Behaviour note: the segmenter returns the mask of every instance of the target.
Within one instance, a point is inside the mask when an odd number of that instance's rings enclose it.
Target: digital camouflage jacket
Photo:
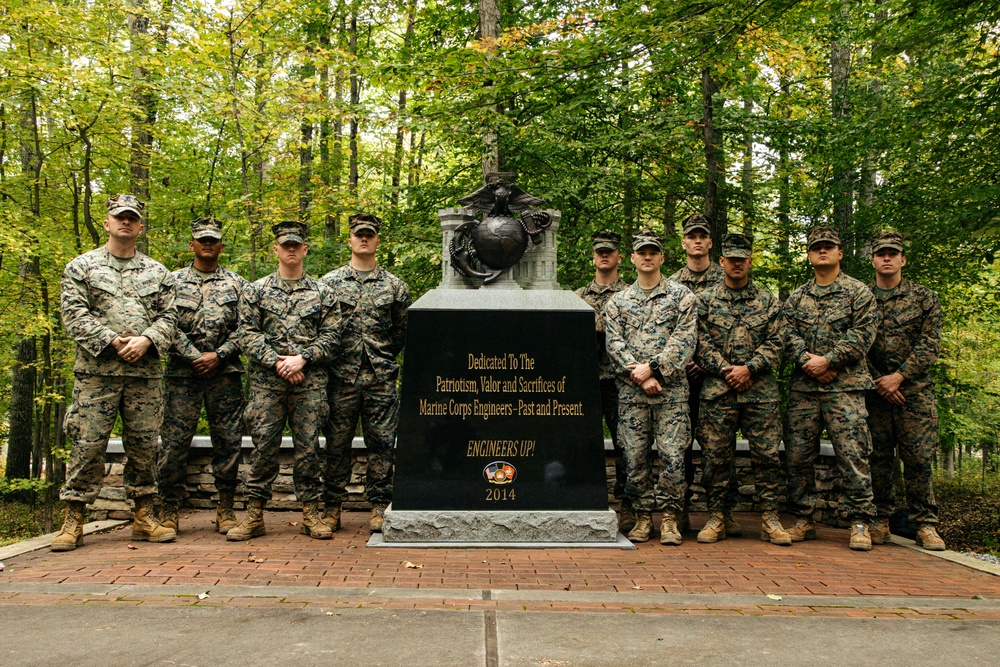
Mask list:
[[[784,304],[782,313],[785,321],[785,356],[795,367],[791,387],[793,391],[822,392],[861,391],[875,387],[867,366],[866,355],[874,340],[879,319],[875,298],[865,284],[841,272],[835,281],[826,287],[820,287],[812,280],[796,289]],[[806,352],[824,356],[838,375],[832,383],[823,384],[805,374],[800,368],[807,360]]]
[[[236,335],[238,320],[238,300],[248,281],[222,266],[205,279],[189,265],[173,273],[178,317],[174,341],[168,361],[166,375],[174,377],[192,377],[197,375],[190,363],[198,359],[202,352],[223,351],[227,359],[219,365],[217,372],[242,372],[243,368],[239,358],[240,350]]]
[[[887,299],[876,298],[881,320],[874,342],[868,354],[868,367],[874,379],[898,371],[906,378],[899,389],[904,393],[934,387],[929,375],[930,367],[936,362],[940,349],[942,311],[937,295],[929,289],[919,284],[903,279],[893,294]]]
[[[738,402],[776,402],[779,397],[777,383],[771,371],[779,364],[783,344],[780,301],[773,294],[752,284],[741,290],[732,290],[722,282],[702,292],[697,298],[698,310],[698,344],[696,362],[708,373],[701,394],[701,399],[712,400],[734,390],[726,383],[722,368],[732,365],[747,365],[752,375],[752,387],[737,395]]]
[[[606,337],[602,309],[614,294],[627,288],[627,284],[619,278],[614,282],[608,285],[600,285],[595,281],[574,291],[595,310],[595,323],[598,341],[599,376],[601,380],[614,379],[615,375],[614,368],[608,356],[606,346]]]
[[[106,246],[79,255],[66,266],[61,281],[61,308],[64,327],[78,345],[73,373],[107,376],[124,376],[153,378],[162,377],[161,356],[166,355],[171,346],[177,316],[172,275],[162,264],[137,251],[123,271],[117,268]],[[152,342],[151,348],[138,362],[129,363],[118,357],[116,349],[110,345],[115,336],[147,336]]]
[[[669,280],[682,284],[697,295],[719,283],[723,282],[724,278],[724,272],[721,266],[717,263],[711,263],[708,269],[699,274],[692,272],[686,265],[682,268],[670,276]]]
[[[628,403],[667,403],[688,401],[689,392],[685,368],[692,359],[697,344],[697,313],[694,294],[678,283],[661,279],[648,298],[636,283],[613,296],[603,310],[608,354],[615,368],[619,389],[620,401]],[[650,397],[630,379],[629,364],[657,362],[663,381],[663,393]]]

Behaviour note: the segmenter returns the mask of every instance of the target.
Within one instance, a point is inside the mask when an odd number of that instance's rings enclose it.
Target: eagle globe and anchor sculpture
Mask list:
[[[487,174],[485,186],[458,200],[459,204],[482,214],[481,220],[465,223],[457,228],[449,248],[455,269],[467,277],[482,278],[485,285],[495,281],[503,271],[517,264],[526,251],[529,237],[535,245],[542,243],[542,232],[552,223],[549,214],[536,208],[544,203],[542,199],[532,196],[513,183],[514,173],[503,172]]]

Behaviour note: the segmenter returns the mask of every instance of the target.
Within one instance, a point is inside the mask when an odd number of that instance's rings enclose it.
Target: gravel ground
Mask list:
[[[994,564],[1000,565],[1000,557],[990,554],[985,554],[970,552],[958,552],[964,555],[973,557],[980,560]]]

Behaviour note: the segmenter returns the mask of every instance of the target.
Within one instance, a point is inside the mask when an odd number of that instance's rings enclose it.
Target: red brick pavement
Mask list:
[[[8,559],[0,581],[10,583],[163,585],[166,596],[171,585],[238,586],[301,586],[306,596],[310,587],[447,589],[627,593],[661,593],[771,594],[785,596],[857,596],[970,598],[979,593],[989,599],[1000,598],[1000,578],[895,545],[880,546],[867,553],[850,552],[846,530],[819,528],[820,539],[782,548],[757,540],[756,515],[739,516],[748,536],[703,546],[690,537],[680,548],[667,548],[651,541],[632,551],[612,549],[426,549],[368,548],[367,513],[346,512],[343,529],[328,541],[316,541],[298,533],[298,512],[266,512],[267,536],[243,543],[228,542],[212,528],[213,511],[193,511],[183,514],[179,541],[167,544],[131,543],[129,528],[87,537],[85,546],[64,554],[43,550]],[[634,603],[483,600],[403,599],[397,596],[381,601],[383,607],[433,608],[600,609],[640,611]],[[750,605],[684,606],[685,613],[746,613],[744,607],[761,610],[756,601]],[[677,609],[676,605],[650,604],[645,611]],[[819,610],[801,613],[834,614],[818,600]],[[789,614],[788,606],[759,613]],[[898,610],[883,610],[868,615],[900,615]],[[258,599],[240,598],[248,604],[272,604]],[[57,595],[58,585],[39,597]],[[949,607],[938,611],[945,616],[956,613]],[[366,599],[366,604],[379,606],[379,598]]]

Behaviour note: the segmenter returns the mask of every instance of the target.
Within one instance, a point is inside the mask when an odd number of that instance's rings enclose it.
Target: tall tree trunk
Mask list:
[[[776,134],[778,153],[778,197],[777,210],[778,232],[778,254],[781,266],[790,267],[791,221],[791,171],[789,142],[791,115],[791,106],[789,102],[790,89],[787,79],[782,77],[780,82],[779,115],[782,121],[780,130]],[[783,302],[790,295],[791,285],[785,279],[779,287],[779,297]]]
[[[354,197],[358,188],[359,170],[358,142],[360,91],[360,78],[357,65],[358,55],[357,14],[356,8],[352,6],[350,24],[349,43],[351,62],[349,78],[350,84],[350,114],[349,137],[349,189],[352,196],[352,206],[357,206]]]
[[[500,33],[500,17],[496,0],[478,0],[479,38],[496,40]],[[501,167],[498,138],[493,130],[488,128],[483,138],[482,168],[484,181],[488,174],[500,171]],[[489,81],[484,85],[493,91],[493,82]]]
[[[330,158],[330,185],[335,199],[336,209],[333,219],[327,221],[327,238],[336,238],[340,233],[343,207],[340,200],[342,179],[343,161],[344,104],[345,80],[343,68],[338,66],[334,72],[334,106],[335,112],[332,131],[333,143]],[[339,18],[338,37],[339,44],[343,45],[348,40],[346,14],[341,6]]]
[[[722,146],[723,142],[723,133],[715,124],[715,94],[717,90],[710,68],[706,66],[702,70],[703,134],[706,165],[706,192],[704,212],[711,225],[713,246],[710,253],[713,260],[718,259],[721,248],[721,241],[728,228],[726,208],[724,198],[725,176]]]
[[[392,170],[391,197],[391,205],[394,210],[398,207],[405,137],[406,131],[405,117],[407,101],[407,92],[405,88],[399,91],[397,109],[397,125]],[[416,0],[410,0],[407,12],[407,23],[402,48],[405,53],[411,45],[415,26],[416,6]]]
[[[330,64],[324,60],[319,72],[321,105],[321,115],[319,126],[320,178],[324,186],[327,198],[324,222],[324,239],[330,239],[336,235],[336,218],[332,210],[333,197],[331,173],[330,148],[332,125],[330,116],[332,107],[329,103],[330,83]],[[319,41],[322,49],[325,53],[329,53],[332,44],[330,36],[334,17],[328,14],[325,19],[324,28],[319,37]]]
[[[672,238],[676,239],[678,235],[676,226],[677,196],[673,194],[669,194],[664,197],[662,222],[664,237],[668,239]]]
[[[752,238],[754,234],[755,201],[753,171],[753,154],[754,137],[750,120],[753,112],[753,101],[748,92],[748,94],[743,103],[745,129],[744,138],[744,151],[741,175],[741,209],[743,221],[743,232]]]
[[[837,228],[840,234],[844,256],[841,268],[850,275],[856,266],[853,216],[854,202],[855,176],[852,151],[848,144],[850,135],[847,131],[851,116],[849,91],[851,60],[851,50],[844,35],[848,32],[842,27],[830,48],[831,104],[834,140],[832,160],[833,164],[833,226]],[[842,5],[841,16],[843,23],[848,19],[849,4]]]

